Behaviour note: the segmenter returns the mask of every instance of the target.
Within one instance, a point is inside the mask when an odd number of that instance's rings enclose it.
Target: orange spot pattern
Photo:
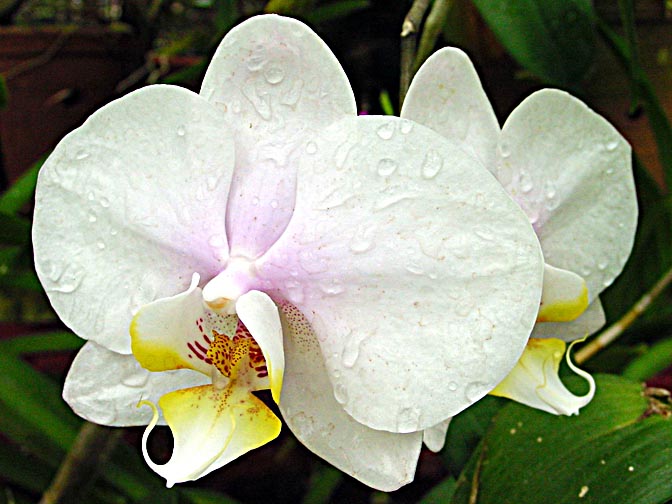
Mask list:
[[[214,339],[211,343],[207,351],[206,358],[225,376],[232,379],[237,377],[246,356],[249,358],[248,363],[249,367],[254,369],[259,377],[263,377],[268,375],[266,364],[262,351],[245,326],[239,320],[234,338],[231,338],[225,334],[220,333],[213,329],[212,334]]]

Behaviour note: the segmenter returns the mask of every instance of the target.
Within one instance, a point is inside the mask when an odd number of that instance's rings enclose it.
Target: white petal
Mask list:
[[[307,316],[318,337],[331,380],[346,411],[357,420],[375,429],[403,432],[421,431],[455,414],[482,397],[508,373],[524,348],[538,310],[543,267],[538,241],[524,214],[478,161],[430,129],[397,118],[367,116],[339,122],[320,137],[318,154],[301,164],[295,214],[285,234],[259,262],[259,275],[268,282],[261,290],[290,301]],[[437,382],[451,384],[449,393],[436,387]]]
[[[412,481],[421,447],[421,433],[399,434],[374,430],[359,423],[347,414],[336,400],[323,361],[318,343],[307,321],[297,309],[288,304],[280,305],[285,335],[285,349],[287,361],[287,371],[280,406],[285,422],[300,441],[313,452],[341,470],[369,486],[384,491],[392,491]]]
[[[144,400],[155,402],[163,395],[174,390],[202,385],[210,382],[210,378],[190,370],[183,370],[154,373],[143,369],[132,355],[118,354],[92,342],[87,342],[76,356],[67,375],[63,392],[63,397],[76,414],[94,423],[113,426],[131,426],[146,425],[152,417],[150,410],[136,408],[139,401]]]
[[[496,150],[500,132],[500,128],[494,112],[471,61],[464,52],[456,48],[449,47],[437,51],[423,64],[414,77],[403,104],[401,117],[407,118],[429,127],[454,142],[480,160],[486,168],[494,172],[496,164]]]
[[[588,293],[585,281],[578,275],[570,271],[554,267],[546,263],[544,269],[544,279],[540,307],[536,322],[569,322],[578,318],[588,308]]]
[[[77,335],[122,353],[130,353],[129,325],[135,309],[158,298],[172,295],[188,288],[194,270],[207,277],[216,275],[227,255],[224,220],[224,210],[233,164],[233,144],[223,125],[222,114],[198,95],[181,88],[169,86],[149,86],[111,103],[93,114],[84,124],[61,141],[43,167],[38,178],[33,236],[37,273],[58,315]]]
[[[356,114],[355,100],[345,73],[331,51],[311,29],[297,20],[271,15],[254,17],[232,29],[219,46],[206,73],[200,94],[225,112],[236,138],[236,170],[227,212],[227,229],[233,255],[256,257],[266,251],[285,229],[293,211],[297,159],[314,148],[311,137],[314,133],[342,116]]]
[[[572,341],[583,338],[595,332],[605,325],[606,319],[600,300],[596,298],[581,316],[575,320],[570,322],[548,323],[539,323],[535,325],[531,337],[534,338],[557,338],[566,341]]]
[[[436,453],[442,450],[445,444],[447,431],[452,418],[445,420],[434,426],[428,428],[423,431],[423,442],[429,450]]]
[[[236,303],[236,312],[241,321],[247,328],[261,349],[267,366],[272,395],[276,403],[279,403],[283,380],[285,364],[283,345],[283,333],[278,310],[269,296],[264,293],[253,290],[240,297]]]
[[[525,210],[538,233],[546,261],[554,266],[575,272],[586,280],[590,302],[620,273],[632,249],[637,218],[637,205],[631,165],[630,146],[609,123],[578,100],[561,91],[546,89],[530,96],[515,109],[504,125],[500,145],[501,158],[498,178]]]
[[[540,410],[559,415],[569,415],[578,414],[580,409],[591,401],[595,392],[595,380],[587,373],[579,369],[571,362],[570,355],[572,344],[566,355],[566,361],[570,369],[588,381],[590,390],[583,396],[575,396],[564,385],[560,379],[558,374],[560,362],[565,352],[566,345],[564,341],[557,339],[530,339],[528,344],[519,362],[511,372],[490,394],[505,397]]]

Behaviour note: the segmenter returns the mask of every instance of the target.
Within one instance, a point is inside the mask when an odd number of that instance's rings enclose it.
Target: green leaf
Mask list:
[[[8,214],[0,213],[0,244],[9,245],[23,245],[29,243],[30,239],[30,232],[31,226],[28,220]]]
[[[474,450],[486,432],[493,417],[504,405],[508,404],[508,400],[492,396],[487,396],[454,417],[449,427],[445,447],[442,452],[443,459],[447,467],[453,475],[458,476],[465,466]]]
[[[672,339],[666,339],[652,346],[643,354],[632,361],[623,371],[623,376],[638,381],[644,381],[664,370],[672,364]]]
[[[457,485],[456,480],[451,477],[448,477],[443,480],[425,495],[419,502],[419,504],[443,504],[449,502],[455,492]]]
[[[645,396],[639,383],[611,375],[598,375],[595,399],[575,417],[558,417],[514,403],[502,409],[460,478],[453,504],[466,504],[476,494],[478,504],[498,503],[559,504],[579,502],[621,504],[663,504],[672,497],[672,417],[653,413],[654,399]]]
[[[297,16],[303,15],[309,12],[314,8],[315,0],[269,0],[264,10],[267,13],[272,13]]]
[[[0,353],[18,355],[42,352],[65,351],[70,351],[79,349],[84,344],[84,340],[69,332],[65,331],[57,331],[55,332],[42,333],[16,337],[4,340],[0,340]]]
[[[11,215],[15,215],[25,205],[30,201],[34,194],[37,180],[37,175],[47,156],[44,156],[36,162],[8,189],[0,197],[0,213]]]
[[[343,473],[337,469],[327,464],[322,464],[312,473],[309,483],[308,488],[303,498],[303,504],[311,504],[329,502],[331,496],[336,488],[343,479]]]
[[[369,0],[343,0],[316,7],[305,14],[306,21],[312,24],[324,23],[333,21],[354,13],[354,12],[368,8],[371,5]]]
[[[525,68],[547,82],[570,89],[578,88],[581,80],[593,62],[595,46],[595,28],[593,22],[593,8],[590,0],[474,0],[474,3],[496,36],[514,58]]]

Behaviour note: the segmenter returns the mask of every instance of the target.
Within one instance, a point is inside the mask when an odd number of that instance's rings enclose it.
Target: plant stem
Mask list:
[[[400,109],[411,81],[416,51],[417,34],[429,4],[429,0],[415,0],[404,19],[401,32],[401,46],[399,107]]]
[[[446,22],[453,0],[434,0],[429,13],[427,16],[413,64],[412,73],[415,74],[423,63],[432,53],[437,40]]]
[[[107,460],[123,431],[119,429],[113,429],[88,422],[84,422],[72,447],[61,464],[50,486],[44,493],[39,504],[55,504],[72,501],[85,485],[92,482],[97,471]]]
[[[672,267],[666,271],[666,272],[647,293],[643,295],[627,313],[619,320],[604,331],[575,354],[574,360],[578,365],[589,359],[614,341],[643,313],[647,310],[652,303],[665,289],[672,281]]]

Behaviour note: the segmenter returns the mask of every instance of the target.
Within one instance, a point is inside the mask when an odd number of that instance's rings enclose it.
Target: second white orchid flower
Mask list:
[[[589,382],[589,390],[585,396],[575,396],[566,389],[558,377],[559,364],[567,342],[583,338],[603,326],[605,318],[598,296],[620,273],[632,249],[637,219],[637,205],[629,145],[613,126],[577,99],[560,90],[546,89],[532,94],[514,110],[501,128],[469,57],[457,48],[444,48],[430,57],[416,74],[406,97],[401,115],[425,125],[460,144],[464,150],[479,158],[526,213],[540,240],[545,261],[543,294],[536,324],[530,340],[516,368],[492,393],[556,414],[575,414],[593,398],[594,382],[590,375],[580,372]],[[437,425],[445,432],[447,422]]]

